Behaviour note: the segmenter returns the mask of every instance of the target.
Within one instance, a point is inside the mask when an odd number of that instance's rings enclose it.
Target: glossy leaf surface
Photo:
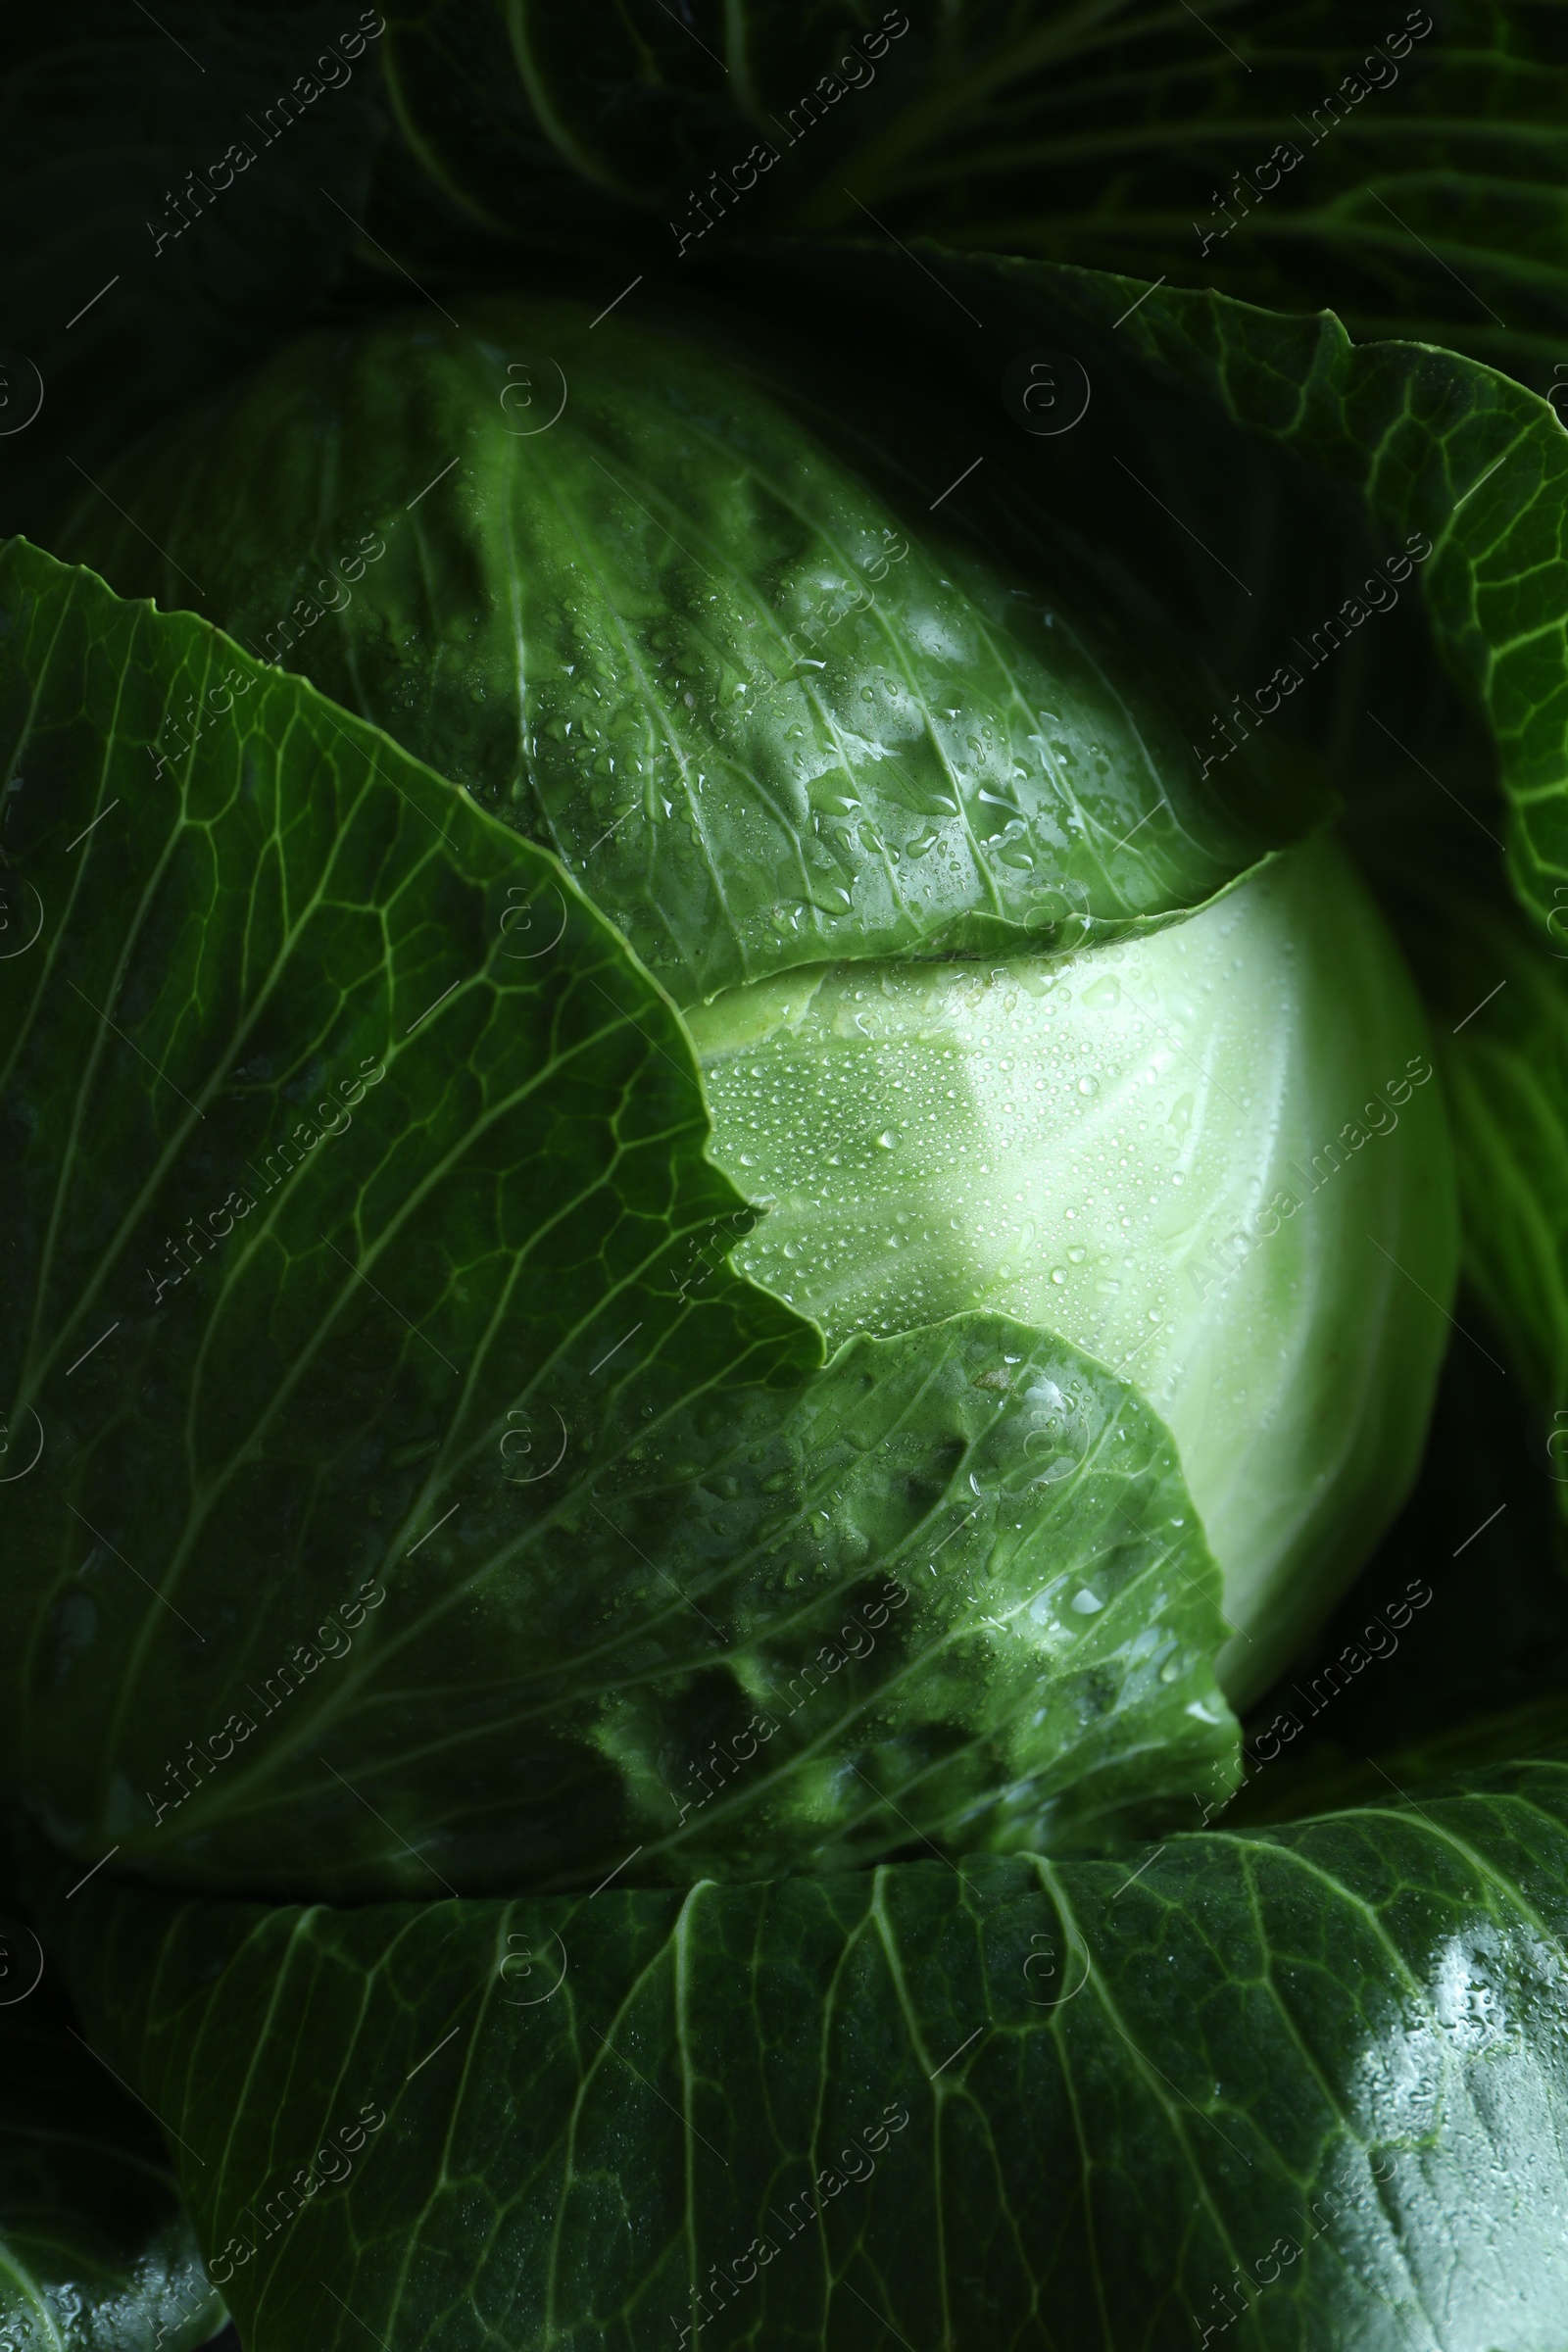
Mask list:
[[[563,2343],[628,2352],[707,2337],[714,2344],[1094,2348],[1133,2343],[1184,2352],[1206,2324],[1261,2348],[1351,2341],[1368,2352],[1487,2352],[1549,2341],[1568,2290],[1556,2207],[1563,2195],[1566,1769],[1548,1762],[1480,1777],[1469,1792],[1391,1801],[1276,1832],[1183,1838],[1134,1862],[918,1861],[841,1879],[545,1901],[271,1911],[102,1888],[73,1920],[72,1964],[96,2035],[186,2142],[181,2172],[249,2352],[312,2343],[342,2352],[368,2328],[395,2352]]]

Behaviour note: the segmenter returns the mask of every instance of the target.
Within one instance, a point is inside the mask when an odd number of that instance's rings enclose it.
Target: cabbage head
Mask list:
[[[1371,894],[1336,839],[1330,775],[1285,781],[1249,746],[1218,775],[1193,747],[1205,666],[1081,534],[1032,515],[1036,562],[1002,561],[913,496],[904,450],[833,423],[831,390],[774,345],[698,344],[675,317],[632,329],[559,301],[489,297],[461,332],[411,319],[317,331],[133,458],[139,529],[86,498],[65,541],[122,590],[178,605],[193,581],[228,632],[366,715],[562,861],[679,1008],[704,1071],[714,1161],[759,1215],[734,1244],[731,1266],[817,1326],[829,1354],[869,1337],[938,1349],[957,1319],[984,1309],[1057,1340],[1132,1395],[1173,1441],[1198,1534],[1222,1570],[1219,1684],[1239,1706],[1257,1696],[1315,1630],[1399,1505],[1420,1457],[1455,1280],[1457,1218],[1443,1095],[1420,1004]],[[985,1772],[1036,1787],[1042,1746],[996,1740],[998,1710],[1016,1723],[1045,1647],[1017,1681],[970,1659],[992,1690],[985,1771],[943,1801],[942,1834],[960,1842],[1051,1838],[1054,1812],[987,1799]],[[1005,1622],[1054,1628],[1066,1567],[1047,1550]],[[622,1774],[648,1782],[668,1722],[601,1734]],[[1078,1465],[1046,1413],[1033,1457],[1037,1496]],[[914,1704],[917,1746],[955,1700],[928,1690]],[[835,1802],[817,1792],[809,1850],[826,1859]],[[850,1751],[838,1724],[826,1740],[830,1777]]]

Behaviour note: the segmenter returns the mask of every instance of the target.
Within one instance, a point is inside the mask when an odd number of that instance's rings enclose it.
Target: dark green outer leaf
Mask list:
[[[0,559],[0,702],[13,906],[28,939],[0,968],[10,1004],[6,1123],[24,1172],[6,1266],[4,1384],[13,1460],[14,1572],[0,1589],[5,1775],[68,1850],[213,1886],[374,1893],[593,1884],[633,1857],[652,1880],[870,1859],[923,1833],[1008,1845],[1080,1816],[1189,1790],[1231,1753],[1235,1732],[1213,1680],[1219,1586],[1165,1432],[1133,1392],[1063,1344],[993,1315],[845,1349],[821,1372],[816,1328],[730,1273],[724,1253],[750,1214],[704,1154],[708,1115],[679,1016],[557,864],[365,725],[185,616],[159,617],[17,542]],[[155,774],[147,749],[191,702],[211,715],[176,766]]]
[[[250,2352],[345,2352],[368,2328],[394,2352],[664,2347],[690,2337],[714,2346],[1187,2352],[1205,2325],[1271,2352],[1519,2352],[1555,2342],[1568,2293],[1561,2226],[1568,2101],[1568,1766],[1550,1761],[1480,1777],[1466,1793],[1324,1818],[1278,1833],[1178,1838],[1143,1863],[909,1863],[852,1878],[561,1901],[269,1911],[98,1887],[72,1904],[70,1961],[95,2035],[181,2137],[183,2178]]]
[[[1500,882],[1464,843],[1453,842],[1446,858],[1427,858],[1398,878],[1401,927],[1434,1016],[1445,1067],[1462,1194],[1468,1278],[1508,1343],[1531,1403],[1552,1409],[1568,1398],[1568,888],[1556,884],[1544,936],[1526,933]],[[1568,1482],[1567,1430],[1540,1457],[1542,1469]]]
[[[1232,0],[1195,14],[1134,3],[1092,13],[974,8],[945,13],[930,34],[927,93],[864,135],[799,225],[864,229],[845,186],[904,236],[915,228],[965,248],[1029,255],[1217,291],[1285,312],[1333,308],[1360,341],[1396,335],[1450,346],[1548,388],[1568,318],[1568,276],[1562,264],[1568,182],[1558,128],[1568,97],[1568,47],[1559,11],[1525,0],[1440,0],[1430,9]]]
[[[405,256],[446,232],[454,245],[473,247],[473,228],[555,255],[575,249],[579,264],[598,273],[625,249],[628,210],[621,193],[585,179],[574,159],[564,157],[537,119],[519,77],[504,8],[456,0],[415,0],[414,6],[389,8],[381,58],[385,98],[402,142],[389,141],[377,162],[376,225]],[[456,215],[463,226],[453,238],[449,217]]]
[[[1435,0],[1431,9],[1225,0],[1200,11],[1129,1],[1079,11],[1029,0],[919,0],[886,11],[875,0],[786,8],[720,0],[593,0],[566,12],[547,0],[447,1],[394,16],[386,53],[405,133],[432,180],[491,226],[525,241],[567,240],[622,203],[621,252],[682,254],[687,269],[733,237],[791,230],[857,236],[872,217],[895,233],[1201,286],[1287,311],[1332,305],[1360,339],[1399,334],[1460,348],[1549,387],[1568,324],[1568,175],[1559,129],[1568,98],[1568,43],[1559,10],[1537,0]]]
[[[296,339],[263,368],[139,447],[50,536],[55,553],[90,564],[121,593],[190,607],[376,723],[563,861],[680,1004],[812,960],[906,955],[1033,953],[1156,923],[1204,901],[1298,828],[1262,822],[1259,794],[1240,823],[1199,780],[1190,655],[1162,681],[1147,632],[1107,618],[1095,577],[1046,537],[1021,576],[983,563],[943,525],[921,484],[848,464],[789,408],[797,387],[874,421],[875,406],[831,362],[812,368],[754,332],[716,337],[700,310],[656,311],[648,293],[633,322],[545,296],[461,297],[462,330],[412,313]]]
[[[1496,847],[1454,817],[1417,832],[1396,821],[1368,843],[1383,893],[1429,1006],[1444,1069],[1460,1190],[1465,1267],[1478,1311],[1461,1315],[1462,1352],[1476,1387],[1510,1390],[1535,1490],[1568,1516],[1568,884],[1552,882],[1544,934],[1522,927]],[[1508,1466],[1499,1444],[1492,1503],[1501,1500]]]
[[[793,296],[822,314],[834,295],[880,351],[890,380],[918,354],[927,381],[964,404],[980,447],[1015,357],[1045,347],[1079,363],[1095,390],[1084,424],[1053,439],[1006,425],[1009,466],[1026,489],[989,506],[978,496],[969,514],[1004,550],[1044,514],[1130,551],[1130,514],[1144,516],[1143,576],[1217,657],[1243,707],[1217,714],[1210,749],[1309,746],[1355,794],[1373,796],[1424,758],[1427,811],[1452,815],[1451,740],[1422,733],[1443,704],[1399,631],[1414,599],[1465,704],[1489,728],[1505,802],[1510,875],[1527,907],[1544,921],[1568,865],[1568,438],[1544,401],[1471,360],[1406,343],[1353,347],[1335,318],[1284,318],[1219,298],[993,256],[965,258],[927,244],[917,254],[797,247],[775,257]],[[1400,610],[1386,621],[1370,608],[1396,585],[1370,586],[1373,569],[1413,538],[1434,550],[1396,587]],[[1257,716],[1258,691],[1282,664],[1298,672],[1277,717]],[[1444,727],[1460,732],[1449,701]]]

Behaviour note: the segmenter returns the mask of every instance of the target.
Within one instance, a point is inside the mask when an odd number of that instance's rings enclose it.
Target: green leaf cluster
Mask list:
[[[378,13],[171,1],[155,23],[105,10],[21,35],[0,89],[7,239],[0,419],[0,1795],[18,1841],[0,1892],[0,2348],[155,2352],[236,2327],[245,2351],[451,2348],[1191,2346],[1539,2352],[1562,2336],[1568,1609],[1559,1558],[1568,1417],[1568,455],[1550,395],[1561,332],[1563,27],[1548,6],[1102,8],[447,0]],[[1462,1276],[1426,1459],[1407,1507],[1333,1618],[1301,1596],[1235,1719],[1238,1630],[1185,1438],[1128,1366],[1002,1296],[873,1337],[767,1278],[708,1033],[805,967],[876,970],[1140,954],[1334,822],[1415,977],[1457,1172]]]

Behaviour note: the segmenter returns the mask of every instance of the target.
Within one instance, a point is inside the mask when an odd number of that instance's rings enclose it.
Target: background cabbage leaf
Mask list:
[[[342,2352],[369,2328],[390,2350],[561,2341],[626,2352],[682,2341],[969,2346],[1137,2343],[1183,2352],[1205,2324],[1265,2347],[1350,2341],[1378,2352],[1487,2352],[1547,2340],[1568,2290],[1561,2240],[1568,1766],[1544,1760],[1276,1831],[1185,1836],[1133,1861],[921,1860],[839,1878],[530,1901],[264,1909],[99,1886],[74,1900],[63,1933],[96,2041],[182,2137],[181,2176],[249,2352],[312,2343]]]
[[[743,0],[592,0],[568,13],[537,0],[475,8],[440,0],[390,12],[386,74],[405,148],[453,203],[495,234],[537,245],[546,220],[559,238],[619,203],[621,249],[697,263],[731,241],[795,230],[825,239],[883,231],[1216,290],[1282,311],[1334,310],[1360,340],[1396,335],[1451,347],[1504,368],[1544,393],[1558,382],[1568,285],[1562,260],[1568,182],[1558,131],[1568,40],[1557,10],[1531,0],[1445,0],[1369,10],[1231,0],[1196,12],[1124,0],[1086,12],[1030,0],[934,0],[777,9]],[[556,209],[541,199],[569,177],[576,199]]]

